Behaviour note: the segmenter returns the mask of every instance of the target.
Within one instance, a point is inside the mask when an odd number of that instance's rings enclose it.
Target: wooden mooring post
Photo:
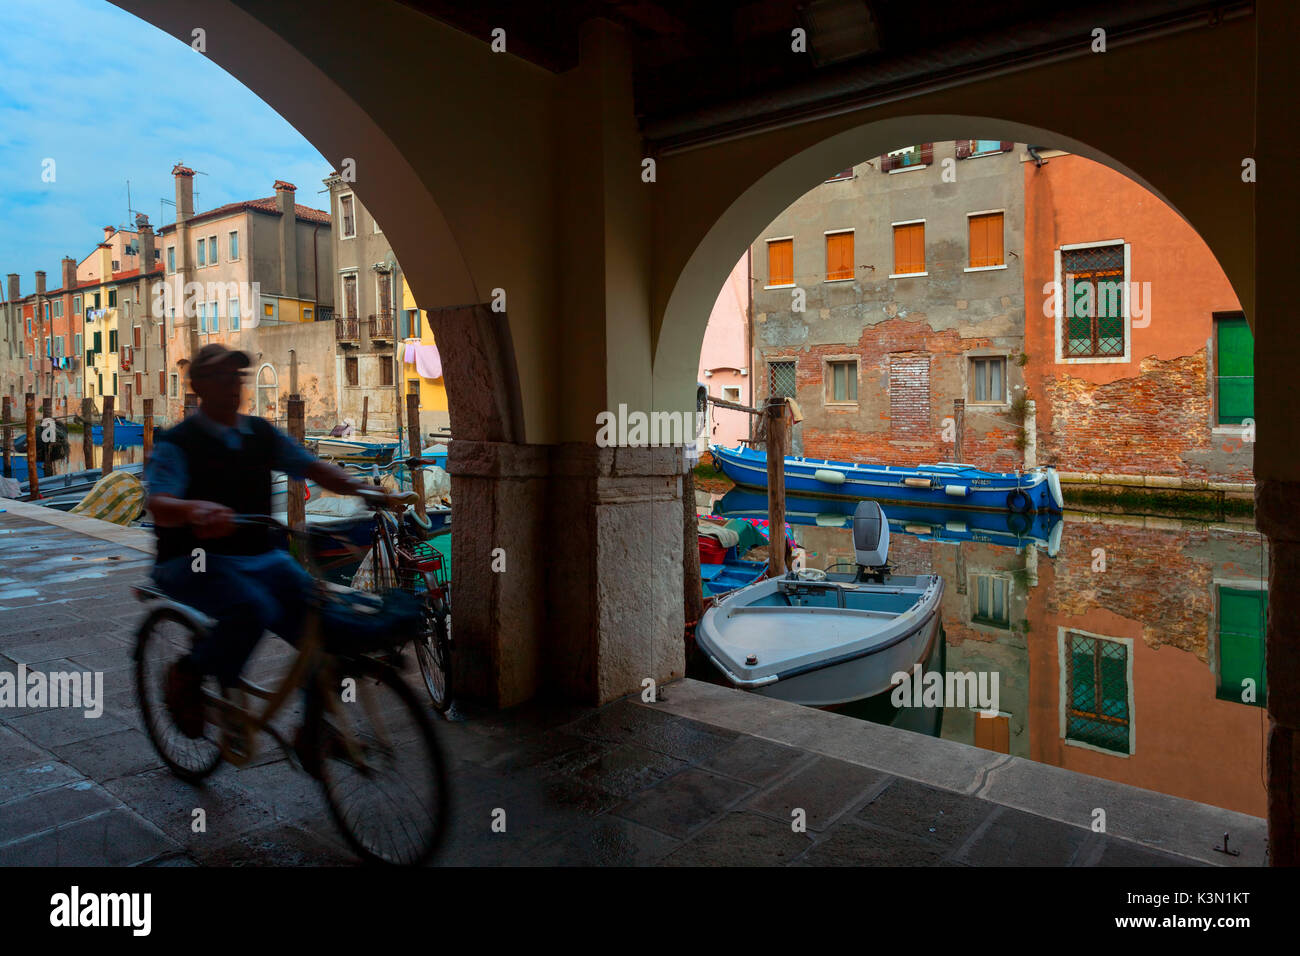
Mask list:
[[[689,626],[698,623],[704,613],[698,534],[698,520],[696,511],[694,473],[683,447],[683,475],[682,486],[683,508],[683,591],[685,624]]]
[[[289,526],[297,531],[305,528],[305,482],[295,479],[289,479],[287,489],[287,517]],[[287,422],[289,435],[297,444],[302,444],[305,438],[305,402],[298,395],[294,394],[287,399]]]
[[[25,396],[26,455],[27,459],[29,489],[30,497],[34,499],[39,496],[39,486],[38,461],[36,451],[36,410],[34,393],[28,392]]]
[[[363,396],[362,412],[360,426],[360,434],[364,437],[367,433],[368,417],[369,395]]]
[[[767,441],[766,445],[768,484],[767,493],[767,505],[769,525],[769,577],[777,577],[786,574],[785,503],[784,461],[788,446],[788,416],[786,400],[782,399],[770,399],[766,409],[767,417]]]
[[[114,459],[114,411],[115,397],[107,394],[103,397],[102,430],[102,449],[103,461],[101,475],[106,476],[112,472]]]
[[[421,397],[417,394],[408,394],[406,398],[409,441],[408,445],[409,457],[418,460],[421,456],[420,413],[419,404]],[[412,486],[418,497],[415,508],[422,519],[426,516],[424,473],[420,467],[411,467]]]
[[[12,463],[11,459],[12,441],[12,429],[11,425],[12,407],[12,399],[8,396],[4,396],[0,401],[0,429],[0,446],[2,446],[3,468],[2,473],[4,477],[12,477]]]
[[[145,397],[142,401],[143,411],[143,441],[142,460],[147,463],[151,456],[153,445],[154,415],[154,399]]]
[[[94,420],[94,402],[92,398],[87,397],[82,399],[81,412],[81,417],[83,429],[83,468],[90,469],[95,468],[94,455],[93,428]]]

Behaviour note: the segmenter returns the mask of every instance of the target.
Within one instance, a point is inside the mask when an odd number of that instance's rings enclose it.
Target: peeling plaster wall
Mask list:
[[[1024,460],[1015,443],[1020,424],[1012,419],[1010,402],[1024,386],[1016,359],[1022,349],[1025,314],[1022,268],[1023,183],[1017,150],[957,161],[954,142],[934,144],[934,163],[921,169],[882,174],[878,157],[854,166],[854,178],[823,183],[796,201],[764,230],[754,244],[755,390],[760,402],[769,392],[768,362],[795,360],[797,395],[805,420],[794,431],[795,454],[905,464],[959,458],[990,468],[1011,468]],[[1004,402],[967,408],[961,449],[945,439],[945,419],[955,418],[954,399],[969,400],[971,355],[1003,356],[1007,361]],[[969,273],[968,213],[1003,211],[1005,269]],[[925,276],[894,279],[893,223],[925,219]],[[792,288],[769,288],[767,238],[793,236],[794,283],[806,296],[804,312],[795,312]],[[825,232],[854,228],[854,279],[826,282]],[[928,403],[891,400],[891,364],[902,361],[928,378]],[[858,361],[857,403],[831,404],[828,361],[854,358]]]

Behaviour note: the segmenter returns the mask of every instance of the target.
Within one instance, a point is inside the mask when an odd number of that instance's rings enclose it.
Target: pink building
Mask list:
[[[706,388],[709,396],[746,405],[751,405],[749,357],[751,353],[749,314],[750,298],[750,256],[748,249],[731,272],[714,304],[702,346],[697,380]],[[731,446],[750,437],[750,414],[710,405],[706,427],[707,443]]]

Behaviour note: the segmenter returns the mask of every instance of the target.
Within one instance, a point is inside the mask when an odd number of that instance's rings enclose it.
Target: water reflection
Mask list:
[[[999,716],[981,719],[972,708],[951,708],[911,729],[1258,816],[1264,816],[1263,747],[1265,721],[1264,626],[1267,603],[1266,544],[1251,524],[1208,523],[1123,515],[1037,516],[1030,520],[1002,514],[885,505],[891,528],[891,564],[898,574],[941,574],[947,583],[942,608],[945,637],[931,653],[941,671],[998,673],[1000,689]],[[787,516],[812,568],[854,561],[850,520],[856,502],[790,497]],[[765,516],[765,497],[736,490],[715,503],[714,513],[747,517]],[[855,716],[899,726],[917,713],[896,711],[882,695],[854,706]]]

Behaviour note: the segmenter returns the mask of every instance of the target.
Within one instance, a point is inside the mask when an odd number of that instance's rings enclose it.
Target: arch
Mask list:
[[[1049,145],[1092,160],[1120,172],[1162,200],[1201,234],[1195,223],[1137,169],[1091,145],[1059,132],[994,117],[944,114],[893,117],[863,124],[820,140],[773,165],[733,199],[695,247],[677,277],[664,309],[654,355],[655,399],[660,407],[678,407],[691,400],[686,388],[694,384],[699,353],[714,300],[736,262],[766,226],[790,204],[838,170],[877,157],[906,144],[952,140],[973,133],[1014,142]],[[1244,306],[1253,287],[1228,273]],[[1211,251],[1224,263],[1212,244]]]
[[[254,379],[255,405],[255,412],[258,416],[265,417],[268,411],[274,412],[278,410],[278,373],[273,364],[264,362],[258,369]],[[269,377],[265,374],[269,372]]]

